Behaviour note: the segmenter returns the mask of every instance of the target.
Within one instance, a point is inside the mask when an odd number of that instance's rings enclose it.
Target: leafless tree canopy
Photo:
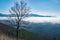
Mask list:
[[[25,1],[21,0],[19,4],[17,1],[13,7],[10,7],[12,8],[8,11],[12,14],[14,14],[14,17],[10,16],[7,18],[9,19],[11,24],[15,25],[16,26],[19,21],[19,25],[20,24],[22,19],[25,18],[30,11],[30,9],[31,8],[27,7],[27,3]],[[13,24],[13,23],[14,23],[15,24]]]
[[[17,36],[17,40],[18,40],[18,33],[19,29],[21,26],[21,22],[23,18],[25,18],[30,11],[30,9],[31,8],[27,7],[27,3],[24,2],[26,1],[21,0],[19,4],[17,1],[13,7],[10,7],[12,8],[8,11],[14,16],[12,17],[13,16],[9,16],[8,19],[11,21],[8,21],[12,24],[10,25],[16,27],[16,31],[17,35],[15,36]],[[13,14],[14,14],[15,15],[13,15]]]

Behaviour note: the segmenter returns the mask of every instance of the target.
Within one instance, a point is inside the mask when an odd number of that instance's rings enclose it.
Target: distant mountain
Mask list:
[[[24,21],[22,21],[21,26],[24,26],[22,27],[27,28],[25,29],[35,33],[42,34],[45,36],[48,36],[46,37],[53,35],[55,37],[59,35],[60,37],[60,24],[58,23],[54,23],[56,24],[48,22],[40,23],[36,23]],[[1,20],[0,19],[1,23],[7,24],[10,24],[6,22],[8,21],[6,20]],[[6,23],[4,23],[4,22],[5,22]]]
[[[51,16],[45,16],[36,14],[30,13],[32,14],[28,14],[27,17],[53,17]],[[15,17],[15,14],[6,14],[0,13],[0,17],[6,17],[10,16]]]
[[[53,17],[51,16],[47,16],[35,14],[32,13],[27,15],[30,17]]]
[[[49,35],[51,38],[51,35],[54,37],[58,36],[57,37],[59,36],[60,38],[60,24],[59,23],[57,24],[50,23],[46,22],[48,23],[30,23],[30,25],[29,26],[33,28],[29,31],[37,32],[36,33],[42,34],[48,37]]]
[[[25,27],[26,29],[27,30],[35,33],[42,34],[42,35],[48,37],[46,38],[50,37],[48,38],[53,37],[57,37],[55,36],[60,37],[60,24],[58,23],[54,23],[56,24],[48,22],[40,23],[36,23],[24,21],[21,23],[21,26]],[[5,25],[7,22],[8,21],[5,21]],[[2,22],[4,22],[4,20],[2,21],[0,20]]]
[[[9,15],[5,14],[0,13],[0,17],[7,17]]]
[[[0,13],[0,17],[6,17],[10,16],[15,17],[15,14],[6,14]]]

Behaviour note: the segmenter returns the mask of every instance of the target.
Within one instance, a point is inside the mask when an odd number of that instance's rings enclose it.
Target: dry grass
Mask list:
[[[2,33],[0,33],[0,40],[15,40],[17,39],[13,37],[9,37],[9,36]]]

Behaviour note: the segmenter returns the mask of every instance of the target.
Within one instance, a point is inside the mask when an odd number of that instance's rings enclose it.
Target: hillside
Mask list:
[[[16,29],[7,25],[0,23],[0,34],[2,34],[4,38],[4,34],[7,39],[8,36],[11,40],[12,39],[16,38]],[[41,35],[36,34],[23,29],[22,29],[20,30],[19,31],[19,38],[21,36],[22,39],[27,40],[40,40],[41,39],[42,40],[43,39]],[[21,33],[20,34],[20,32],[21,32]],[[0,35],[0,37],[1,37],[1,36]]]

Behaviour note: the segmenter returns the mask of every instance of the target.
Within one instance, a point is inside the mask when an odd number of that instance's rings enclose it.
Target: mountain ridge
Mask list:
[[[47,16],[35,14],[31,13],[32,14],[28,14],[27,17],[53,17],[51,16]],[[13,14],[6,14],[0,13],[0,17],[7,17],[11,16],[14,17],[17,15]]]

